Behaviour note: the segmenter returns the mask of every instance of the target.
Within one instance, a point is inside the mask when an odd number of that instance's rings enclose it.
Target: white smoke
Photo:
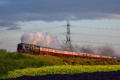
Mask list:
[[[57,49],[61,49],[60,45],[57,39],[52,37],[50,34],[42,32],[27,32],[29,33],[24,33],[21,38],[21,43],[24,43],[37,45],[45,47],[56,48]]]

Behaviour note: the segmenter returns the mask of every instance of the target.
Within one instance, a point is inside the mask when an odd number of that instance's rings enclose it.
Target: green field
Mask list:
[[[7,75],[2,78],[14,78],[22,76],[38,76],[42,75],[55,74],[75,74],[79,73],[79,74],[87,72],[87,73],[98,72],[104,72],[115,71],[119,71],[120,69],[120,65],[85,65],[73,66],[69,65],[65,66],[66,65],[62,66],[52,66],[37,68],[32,68],[20,69],[13,71],[8,72],[8,75]]]
[[[88,68],[86,68],[84,66],[87,66],[91,68],[93,64],[94,66],[93,68],[95,68],[95,66],[100,65],[102,66],[102,65],[107,65],[109,67],[108,65],[110,65],[110,66],[113,65],[114,66],[114,68],[118,69],[119,66],[117,67],[117,65],[119,65],[120,63],[119,61],[116,60],[116,59],[112,59],[112,60],[103,60],[103,59],[102,60],[101,59],[85,59],[85,58],[73,58],[73,57],[63,57],[63,56],[50,56],[50,55],[30,55],[30,54],[22,54],[22,53],[17,53],[17,52],[7,52],[3,50],[0,50],[0,78],[6,76],[8,74],[9,75],[11,74],[12,75],[12,72],[11,71],[13,71],[14,74],[14,71],[18,70],[18,71],[23,71],[21,70],[22,69],[24,70],[25,69],[25,71],[28,70],[31,68],[33,69],[33,72],[34,70],[39,70],[39,69],[44,71],[43,69],[48,70],[50,65],[51,66],[50,68],[52,68],[53,65],[53,68],[55,68],[56,69],[55,74],[57,73],[56,71],[57,71],[57,69],[58,69],[58,73],[61,73],[61,74],[64,73],[64,71],[65,71],[65,74],[68,69],[70,69],[70,71],[72,71],[71,73],[75,73],[75,71],[73,71],[75,69],[76,71],[77,67],[78,67],[79,70],[80,68],[82,69],[82,68],[85,68],[87,70]],[[59,68],[61,69],[61,68],[66,67],[66,69],[65,70],[63,68],[61,72],[59,72]],[[22,72],[21,75],[25,75]],[[70,69],[71,67],[73,67],[73,69]],[[38,73],[41,75],[41,73],[39,72]],[[85,65],[81,67],[81,65]],[[70,73],[69,70],[68,73]],[[73,66],[75,66],[74,68]],[[97,69],[99,69],[99,67]],[[53,74],[54,72],[52,72]],[[71,65],[71,66],[68,66]],[[67,65],[65,66],[65,65]],[[72,65],[74,65],[72,66]],[[58,68],[58,67],[60,67]],[[114,70],[116,70],[114,69]],[[89,66],[88,65],[89,65]],[[91,65],[91,66],[90,65]],[[104,66],[105,67],[105,66]],[[69,68],[70,67],[70,68]],[[75,68],[76,68],[76,69]],[[84,70],[84,69],[83,69]],[[49,72],[48,72],[49,73]],[[50,73],[51,73],[51,72]],[[29,73],[28,73],[29,74]],[[46,73],[45,73],[46,74]],[[18,74],[19,75],[19,74]],[[17,75],[16,76],[17,76]]]
[[[32,67],[39,67],[44,66],[55,65],[52,63],[48,62],[36,59],[26,55],[22,54],[15,53],[3,52],[5,53],[0,53],[0,74],[4,74],[8,72],[9,71],[11,71],[15,69],[20,69]]]

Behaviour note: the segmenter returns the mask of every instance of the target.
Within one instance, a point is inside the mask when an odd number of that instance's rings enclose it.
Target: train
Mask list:
[[[46,47],[38,46],[40,45],[29,44],[23,43],[19,43],[17,46],[17,52],[20,53],[27,53],[37,55],[41,55],[39,54],[46,55],[51,55],[58,56],[73,57],[85,58],[96,59],[113,59],[113,57],[108,56],[104,56],[93,54],[91,54],[79,52],[67,51],[68,50],[55,49]]]

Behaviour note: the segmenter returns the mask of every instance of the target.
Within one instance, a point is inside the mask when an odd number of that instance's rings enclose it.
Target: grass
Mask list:
[[[5,53],[0,53],[0,74],[4,74],[8,72],[8,71],[12,71],[16,69],[20,69],[32,67],[39,67],[44,66],[55,65],[52,63],[46,62],[38,59],[32,58],[34,57],[27,56],[23,54],[14,53],[4,52]]]
[[[69,57],[57,56],[43,55],[31,55],[27,54],[27,56],[30,56],[36,59],[40,59],[39,60],[47,62],[52,63],[56,65],[116,65],[120,64],[120,62],[119,62],[115,59],[110,60],[98,59],[94,59],[80,58]]]
[[[30,68],[36,68],[48,66],[55,66],[70,65],[116,65],[120,64],[120,62],[118,62],[118,61],[114,59],[110,60],[92,59],[78,58],[66,57],[58,56],[42,55],[35,55],[25,54],[14,52],[7,52],[4,50],[0,50],[0,76],[3,76],[9,72],[12,71],[19,69]]]
[[[32,68],[20,69],[8,72],[8,75],[7,75],[2,78],[15,78],[23,76],[38,76],[42,75],[55,74],[75,74],[79,73],[79,74],[87,72],[88,73],[99,72],[103,72],[116,71],[120,70],[120,65],[84,65],[74,66],[70,65],[64,66],[66,65],[62,66],[52,66],[44,67],[36,68]]]

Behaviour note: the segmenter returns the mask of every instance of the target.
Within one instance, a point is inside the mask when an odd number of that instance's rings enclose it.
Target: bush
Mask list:
[[[6,53],[6,50],[4,49],[0,49],[0,54],[5,53]]]

